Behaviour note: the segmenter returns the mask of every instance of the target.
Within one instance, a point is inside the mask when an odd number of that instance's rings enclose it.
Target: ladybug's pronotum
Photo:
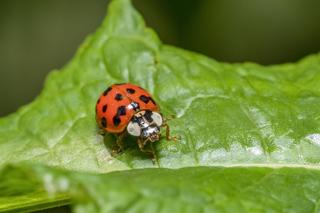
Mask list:
[[[151,153],[155,158],[155,153],[152,147],[152,143],[158,141],[161,135],[160,130],[161,126],[166,128],[166,136],[167,140],[177,140],[177,137],[170,137],[170,130],[168,125],[164,120],[162,115],[161,115],[159,107],[149,93],[144,89],[138,86],[128,83],[122,84],[114,84],[107,88],[99,98],[96,105],[96,120],[100,128],[106,132],[112,133],[116,134],[118,147],[116,151],[121,151],[123,148],[123,138],[128,133],[133,136],[137,137],[137,142],[141,151]],[[150,142],[152,150],[146,150],[145,147]]]

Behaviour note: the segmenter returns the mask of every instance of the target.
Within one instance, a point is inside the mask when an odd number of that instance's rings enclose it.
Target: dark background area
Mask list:
[[[308,54],[317,53],[320,49],[320,1],[316,0],[270,0],[266,1],[256,0],[133,0],[135,7],[143,14],[148,26],[154,28],[163,42],[207,55],[217,60],[227,62],[238,62],[251,61],[263,64],[273,64],[297,61]],[[1,0],[0,5],[0,91],[1,100],[0,116],[6,115],[17,110],[20,106],[32,101],[42,89],[45,77],[50,70],[60,68],[71,59],[77,48],[88,34],[93,33],[102,21],[105,15],[108,1],[104,0],[31,0],[27,1],[19,0]]]

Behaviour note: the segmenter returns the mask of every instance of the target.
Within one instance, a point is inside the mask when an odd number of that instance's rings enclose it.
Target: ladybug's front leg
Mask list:
[[[138,138],[138,141],[137,142],[139,147],[142,152],[151,154],[152,155],[152,159],[154,163],[155,161],[158,165],[159,167],[159,162],[156,154],[153,147],[152,142],[150,143],[151,149],[152,150],[146,150],[145,147],[146,143],[151,140],[148,138],[144,140],[142,138]]]
[[[144,140],[143,139],[139,137],[137,142],[139,147],[142,152],[149,153],[153,155],[154,157],[155,155],[154,150],[146,150],[145,147],[146,143],[148,142],[149,138],[148,138]]]
[[[168,121],[172,120],[176,118],[176,116],[171,114],[171,115],[166,116],[165,120],[164,118],[165,123]]]
[[[166,123],[165,123],[161,126],[166,128],[166,138],[167,140],[171,140],[176,142],[180,140],[180,137],[178,136],[170,136],[170,128],[168,124]]]

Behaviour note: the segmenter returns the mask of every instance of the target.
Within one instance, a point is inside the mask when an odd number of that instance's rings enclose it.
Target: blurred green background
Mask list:
[[[270,0],[266,1],[258,0],[134,0],[134,4],[143,15],[148,25],[155,29],[163,42],[204,54],[221,61],[234,62],[252,61],[263,64],[269,64],[293,62],[311,53],[317,53],[320,49],[320,0]],[[27,1],[19,0],[1,0],[0,5],[0,91],[1,98],[0,116],[16,111],[19,107],[33,100],[41,90],[45,77],[50,70],[61,67],[70,60],[77,48],[88,34],[93,33],[104,18],[108,1],[104,0],[31,0]]]

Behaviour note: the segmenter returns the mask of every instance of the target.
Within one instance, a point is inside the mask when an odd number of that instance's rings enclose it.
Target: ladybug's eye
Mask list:
[[[130,135],[135,136],[140,136],[141,132],[141,129],[138,123],[130,121],[127,127],[127,130]]]

